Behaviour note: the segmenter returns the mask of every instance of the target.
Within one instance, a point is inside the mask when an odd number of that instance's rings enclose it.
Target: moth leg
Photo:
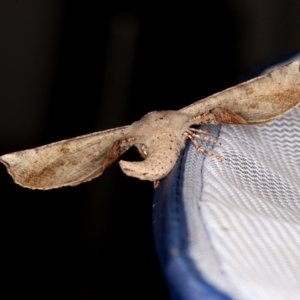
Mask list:
[[[153,186],[155,190],[159,185],[160,183],[160,180],[156,180],[153,182],[154,186]]]
[[[191,127],[190,126],[189,130],[194,132],[201,133],[208,135],[209,135],[209,132],[208,132],[204,130],[198,129]]]
[[[217,124],[215,116],[211,111],[207,112],[204,112],[206,113],[200,114],[195,116],[190,119],[191,124],[195,125],[196,124]]]
[[[148,150],[146,145],[142,144],[138,144],[136,145],[135,145],[141,155],[144,159],[146,159],[148,155]]]
[[[199,139],[208,141],[221,145],[221,144],[222,143],[217,140],[209,136],[207,136],[199,135],[191,131],[195,131],[197,130],[191,130],[194,128],[190,128],[185,132],[187,133],[195,139],[195,138],[199,138]],[[198,130],[196,131],[202,132],[203,131]],[[207,133],[208,135],[210,134],[208,133]]]
[[[147,147],[143,144],[141,147],[142,154],[145,159],[148,155],[147,148]]]
[[[190,139],[195,147],[197,152],[201,152],[205,154],[206,155],[210,156],[222,162],[223,160],[223,158],[205,149],[198,143],[196,139],[197,135],[193,133],[191,134],[188,129],[184,134],[186,136]],[[206,140],[211,141],[210,139],[219,143],[219,142],[209,137],[206,137],[203,136],[205,139],[202,140]],[[207,140],[206,138],[208,138]]]
[[[126,147],[129,146],[127,147],[131,147],[132,143],[132,142],[136,140],[136,137],[128,137],[130,138],[126,138],[122,140],[121,139],[121,144]]]

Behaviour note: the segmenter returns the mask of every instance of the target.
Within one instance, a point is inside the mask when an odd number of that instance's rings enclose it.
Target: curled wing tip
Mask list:
[[[0,162],[6,166],[7,170],[8,172],[9,170],[9,165],[7,161],[6,162],[5,157],[8,155],[2,155],[4,156],[0,156]]]
[[[14,159],[14,155],[12,154],[5,154],[7,155],[0,156],[0,162],[5,165],[6,168],[8,173],[10,174],[14,182],[19,185],[26,188],[32,189],[36,189],[36,187],[29,186],[25,184],[21,181],[23,180],[19,180],[19,178],[15,173],[11,165],[11,161],[15,160]]]
[[[0,162],[5,165],[6,168],[8,173],[11,175],[15,182],[19,184],[19,183],[15,181],[15,178],[16,176],[13,171],[11,166],[10,159],[11,158],[13,158],[13,154],[5,154],[7,155],[0,156]]]
[[[12,165],[15,161],[16,163],[16,155],[13,153],[9,154],[8,154],[1,156],[0,157],[0,162],[4,164],[7,170],[7,171],[11,176],[14,182],[22,187],[34,190],[38,189],[39,190],[47,190],[52,188],[56,188],[56,187],[48,187],[31,185],[27,183],[26,182],[26,181],[15,172],[14,173],[14,169]],[[57,188],[60,187],[61,186],[57,186]]]

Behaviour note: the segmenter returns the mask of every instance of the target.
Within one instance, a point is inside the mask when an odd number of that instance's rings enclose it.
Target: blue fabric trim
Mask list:
[[[187,154],[189,147],[187,147],[182,152],[180,157],[175,167],[167,177],[163,179],[154,194],[153,223],[154,235],[157,251],[169,285],[172,298],[178,300],[192,300],[196,299],[209,300],[229,300],[233,299],[206,281],[201,273],[201,269],[197,269],[192,260],[188,255],[189,244],[187,223],[186,220],[187,216],[184,210],[184,202],[182,191]]]
[[[206,281],[195,267],[192,261],[188,256],[187,252],[188,246],[188,233],[186,223],[186,218],[184,208],[182,204],[183,202],[182,188],[184,175],[184,168],[188,146],[181,154],[176,165],[169,175],[161,181],[159,186],[156,190],[154,195],[153,216],[153,225],[155,241],[158,254],[168,282],[172,298],[178,300],[197,300],[201,299],[208,300],[230,300],[231,298],[220,291]]]

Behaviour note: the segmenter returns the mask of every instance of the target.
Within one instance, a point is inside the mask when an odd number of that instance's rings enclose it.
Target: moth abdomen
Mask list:
[[[143,154],[147,153],[147,155],[143,161],[137,162],[120,161],[119,164],[125,174],[129,176],[136,177],[142,180],[146,180],[155,181],[160,179],[166,176],[172,169],[176,162],[181,149],[184,147],[185,138],[184,136],[180,139],[173,133],[167,132],[155,135],[147,141],[147,145],[140,147],[138,146],[139,151],[141,151],[140,149],[144,148]]]

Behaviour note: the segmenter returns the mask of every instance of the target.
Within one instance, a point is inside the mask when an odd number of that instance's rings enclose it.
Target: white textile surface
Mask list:
[[[300,299],[300,106],[293,111],[268,124],[245,126],[241,125],[205,126],[200,127],[208,130],[222,142],[221,146],[215,145],[212,151],[224,158],[223,164],[212,157],[204,156],[204,162],[199,159],[199,153],[190,145],[185,164],[183,191],[189,238],[189,255],[208,282],[234,299],[245,300],[293,300]],[[200,143],[205,146],[212,143]]]

